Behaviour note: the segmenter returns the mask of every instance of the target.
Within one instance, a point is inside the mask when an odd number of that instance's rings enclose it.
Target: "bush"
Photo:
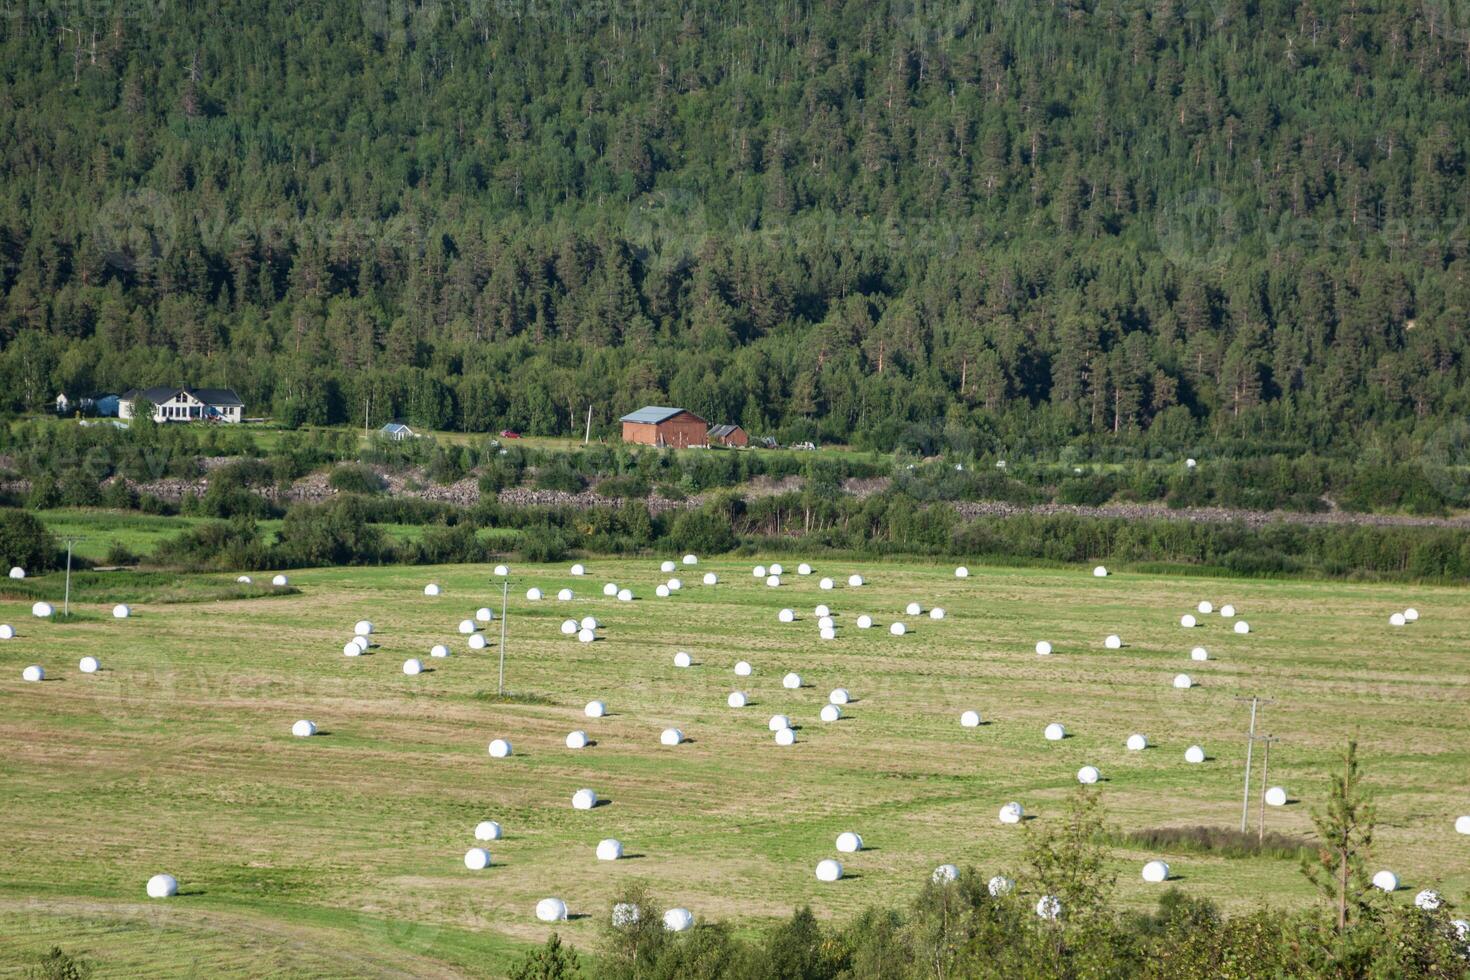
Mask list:
[[[49,951],[38,958],[36,963],[25,971],[26,980],[86,980],[94,973],[90,963],[67,954],[58,946],[53,946]]]
[[[542,467],[535,477],[535,486],[541,490],[577,493],[585,488],[585,478],[575,470],[564,456],[560,456],[552,464]]]
[[[736,546],[737,541],[731,529],[729,519],[723,514],[707,510],[685,511],[675,518],[669,533],[670,541],[677,549],[698,554],[711,555],[728,552]]]
[[[370,467],[360,464],[345,464],[334,469],[328,479],[329,486],[340,492],[367,495],[375,495],[384,491],[386,484],[382,477]]]
[[[20,566],[29,572],[46,570],[58,567],[58,546],[54,537],[39,518],[24,510],[7,509],[0,512],[0,563],[7,569],[12,566]]]
[[[523,530],[519,543],[519,551],[522,559],[531,562],[558,562],[565,558],[569,549],[567,539],[560,530],[543,527],[537,527]]]

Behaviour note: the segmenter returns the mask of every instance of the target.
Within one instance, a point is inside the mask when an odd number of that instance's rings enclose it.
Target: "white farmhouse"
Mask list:
[[[229,388],[186,388],[156,387],[142,390],[133,389],[123,394],[119,404],[119,418],[125,420],[133,417],[135,404],[142,399],[153,405],[153,418],[155,422],[215,421],[237,423],[242,420],[243,402],[235,391]]]

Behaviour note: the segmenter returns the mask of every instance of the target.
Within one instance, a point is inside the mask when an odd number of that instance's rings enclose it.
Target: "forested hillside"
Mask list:
[[[0,392],[6,411],[38,410],[56,396],[168,383],[235,385],[253,413],[299,424],[406,418],[435,427],[566,432],[594,403],[600,427],[641,403],[673,403],[759,433],[931,450],[946,444],[1003,448],[1114,440],[1175,448],[1229,440],[1346,453],[1365,443],[1416,448],[1468,409],[1470,21],[1460,0],[983,0],[979,3],[497,0],[35,3],[0,18]]]

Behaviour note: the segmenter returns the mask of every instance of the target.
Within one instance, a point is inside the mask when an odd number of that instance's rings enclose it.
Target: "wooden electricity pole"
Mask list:
[[[1259,737],[1263,744],[1263,770],[1260,797],[1258,836],[1258,845],[1263,845],[1266,821],[1266,796],[1269,791],[1269,752],[1272,743],[1278,741],[1277,737],[1269,735]]]
[[[1274,703],[1274,699],[1264,699],[1257,696],[1234,698],[1239,702],[1249,701],[1251,705],[1250,724],[1247,739],[1247,753],[1244,774],[1244,784],[1241,825],[1241,833],[1244,834],[1248,828],[1248,813],[1250,798],[1250,776],[1252,765],[1252,753],[1254,742],[1257,738],[1255,734],[1258,710],[1259,706]]]
[[[65,580],[64,605],[64,617],[69,618],[69,608],[70,586],[72,566],[73,547],[74,543],[86,539],[78,537],[79,538],[67,538],[67,558]]]
[[[506,616],[508,605],[508,579],[503,582],[501,630],[499,657],[499,667],[498,696],[503,696],[504,690],[505,656],[506,638],[507,633]]]
[[[587,445],[590,440],[590,428],[593,406],[589,403],[587,414],[586,423],[586,427],[584,435],[584,445]]]

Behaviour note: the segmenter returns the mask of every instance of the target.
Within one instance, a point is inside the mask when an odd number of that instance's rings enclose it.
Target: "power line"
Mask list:
[[[1254,743],[1256,739],[1256,727],[1258,706],[1275,703],[1274,699],[1264,699],[1257,696],[1249,697],[1236,697],[1235,701],[1242,702],[1250,701],[1251,707],[1250,724],[1247,737],[1247,752],[1245,764],[1241,825],[1241,834],[1246,833],[1248,826],[1248,811],[1250,799],[1250,777],[1252,765],[1252,752]]]

